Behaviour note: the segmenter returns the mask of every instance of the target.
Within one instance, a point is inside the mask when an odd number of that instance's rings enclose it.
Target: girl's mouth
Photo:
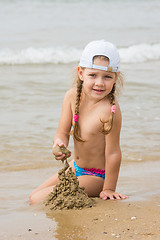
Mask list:
[[[104,90],[98,89],[93,89],[93,91],[97,93],[101,93],[105,91]]]

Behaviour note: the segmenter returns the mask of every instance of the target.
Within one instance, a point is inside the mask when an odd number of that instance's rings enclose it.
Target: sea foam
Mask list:
[[[152,60],[160,60],[160,44],[155,44],[151,45],[147,44],[140,44],[138,45],[134,45],[127,48],[123,48],[119,49],[120,56],[122,64],[123,63],[129,63],[144,62]]]
[[[52,47],[48,48],[38,48],[28,47],[30,48],[22,49],[10,49],[8,48],[0,49],[0,65],[4,65],[17,64],[15,65],[24,64],[59,64],[61,63],[66,64],[76,62],[78,62],[80,58],[83,49],[69,48]],[[120,57],[122,63],[129,63],[144,62],[152,60],[160,60],[160,43],[156,44],[147,44],[143,44],[135,45],[123,48],[119,48]]]

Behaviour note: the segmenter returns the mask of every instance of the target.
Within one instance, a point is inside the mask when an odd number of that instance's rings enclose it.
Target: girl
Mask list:
[[[53,140],[53,148],[57,145],[67,147],[69,142],[70,132],[73,125],[74,153],[74,159],[69,163],[78,178],[80,187],[85,187],[85,192],[91,197],[96,197],[98,196],[104,200],[108,199],[124,199],[128,196],[115,192],[121,160],[120,140],[121,120],[121,111],[115,96],[117,91],[117,87],[120,82],[119,62],[120,62],[119,54],[115,46],[111,43],[110,43],[103,40],[90,42],[83,51],[77,71],[77,87],[69,90],[65,96],[62,108],[62,112],[57,132]],[[58,184],[58,173],[49,179],[32,192],[30,196],[30,200],[31,204],[44,200],[48,194],[52,191],[54,185]],[[54,157],[58,160],[61,160],[64,156],[61,151]]]

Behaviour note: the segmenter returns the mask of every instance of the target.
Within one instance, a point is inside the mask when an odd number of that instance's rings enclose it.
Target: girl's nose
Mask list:
[[[104,86],[104,83],[102,78],[100,77],[96,79],[95,84],[97,86]]]

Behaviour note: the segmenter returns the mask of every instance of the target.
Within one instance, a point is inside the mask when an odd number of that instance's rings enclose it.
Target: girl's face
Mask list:
[[[110,93],[113,87],[113,85],[116,81],[116,74],[112,72],[108,72],[103,70],[93,69],[87,68],[83,69],[79,67],[78,66],[78,71],[79,77],[83,82],[83,89],[86,95],[96,99],[96,100],[100,100],[106,96]],[[104,66],[108,67],[109,63],[106,59],[99,58],[95,58],[93,63],[96,65]]]

